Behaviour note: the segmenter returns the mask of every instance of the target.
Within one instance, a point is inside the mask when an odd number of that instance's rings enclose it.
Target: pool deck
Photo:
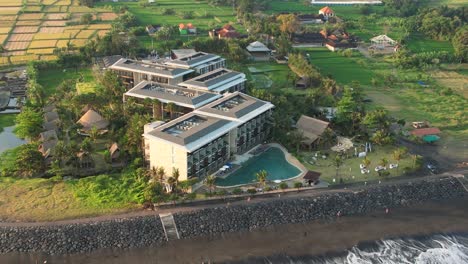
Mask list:
[[[294,180],[304,176],[307,172],[307,170],[304,165],[303,165],[292,155],[281,145],[277,143],[271,143],[267,144],[261,144],[253,148],[247,152],[243,154],[239,155],[235,155],[235,160],[230,163],[235,164],[235,169],[234,169],[228,173],[219,176],[216,174],[217,177],[223,178],[227,177],[233,173],[243,165],[240,165],[253,157],[259,155],[272,147],[275,147],[281,149],[285,155],[286,161],[292,165],[298,168],[301,172],[297,175],[291,178],[280,180],[283,182]],[[252,185],[252,183],[246,183],[237,185],[229,186],[216,186],[217,188],[224,189],[234,188],[243,186]],[[263,147],[264,149],[256,153],[257,150]]]

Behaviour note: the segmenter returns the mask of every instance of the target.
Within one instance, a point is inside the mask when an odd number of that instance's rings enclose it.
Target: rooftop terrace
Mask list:
[[[193,72],[193,70],[174,67],[169,66],[165,64],[157,63],[147,63],[140,61],[133,60],[122,58],[109,67],[111,69],[118,70],[135,71],[151,75],[157,75],[172,78],[185,75]]]

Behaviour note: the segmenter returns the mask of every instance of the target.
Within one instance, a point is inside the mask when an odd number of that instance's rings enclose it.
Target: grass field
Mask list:
[[[111,6],[115,8],[119,8],[122,6],[128,6],[130,12],[136,16],[140,25],[145,26],[150,24],[157,25],[178,25],[181,23],[192,23],[199,29],[208,30],[210,24],[214,24],[220,26],[226,23],[230,22],[235,24],[236,20],[235,13],[231,7],[224,7],[212,6],[203,0],[199,1],[187,0],[158,0],[156,4],[145,7],[140,4],[143,2],[120,2],[116,3],[110,2],[104,2],[96,3],[96,6]],[[189,19],[183,19],[179,14],[183,12],[193,12],[193,18]],[[174,9],[177,14],[169,15],[163,15],[162,11],[166,9]],[[235,26],[238,31],[242,31],[240,26]]]
[[[9,127],[14,125],[15,124],[15,120],[16,116],[15,114],[1,114],[0,117],[0,133],[2,132],[5,127]]]
[[[411,51],[416,52],[442,51],[447,51],[445,52],[453,53],[454,52],[453,47],[450,41],[440,41],[432,40],[423,36],[419,35],[414,35],[410,37],[410,38],[407,42],[407,46]]]
[[[374,168],[379,165],[380,159],[385,158],[390,163],[397,163],[393,160],[391,155],[397,148],[393,146],[374,146],[373,152],[369,153],[368,158],[371,161],[369,174],[361,174],[359,165],[362,163],[363,158],[352,157],[345,160],[343,164],[339,169],[339,176],[336,178],[336,168],[333,163],[336,153],[329,151],[330,156],[326,159],[318,158],[316,162],[312,160],[313,153],[307,152],[302,152],[300,156],[303,164],[305,166],[310,170],[322,173],[321,178],[331,184],[335,183],[338,184],[340,176],[346,183],[353,182],[360,182],[383,179],[375,172]],[[390,175],[389,177],[401,176],[404,167],[412,167],[413,163],[409,155],[406,155],[399,163],[399,169],[389,169]],[[310,160],[314,164],[309,164]],[[336,182],[332,182],[334,178]]]
[[[134,201],[139,199],[137,190],[139,186],[131,176],[121,175],[103,175],[98,176],[88,177],[84,179],[61,182],[57,182],[47,179],[22,179],[0,178],[0,219],[10,221],[50,221],[93,216],[123,212],[135,209],[137,207]]]
[[[325,76],[329,75],[339,83],[344,84],[348,84],[354,80],[358,81],[364,85],[369,85],[375,74],[367,65],[367,59],[358,53],[356,51],[351,58],[345,57],[336,52],[331,52],[325,48],[312,48],[310,49],[304,49],[310,56],[310,62],[320,70],[321,74]]]
[[[77,79],[83,77],[83,82],[92,82],[94,79],[91,68],[82,68],[77,70],[75,69],[51,69],[45,70],[40,72],[39,76],[38,81],[45,89],[47,95],[51,95],[59,84],[65,80],[72,79]]]

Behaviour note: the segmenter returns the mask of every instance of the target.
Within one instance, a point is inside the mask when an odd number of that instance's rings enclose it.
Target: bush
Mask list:
[[[193,11],[184,11],[180,13],[180,17],[183,19],[192,19],[193,17]]]
[[[224,190],[221,190],[217,192],[216,195],[221,196],[226,196],[227,194],[228,193]]]
[[[173,15],[175,14],[175,10],[171,8],[165,8],[167,9],[163,9],[162,14],[165,15]]]
[[[269,186],[268,186],[264,188],[264,191],[267,192],[274,190]]]
[[[255,188],[251,188],[246,191],[250,194],[256,194],[256,192],[257,192]]]
[[[239,188],[235,188],[232,192],[232,194],[237,195],[239,195],[243,193],[243,191]]]
[[[186,200],[191,200],[189,201],[195,200],[196,196],[196,193],[189,193],[183,198]]]
[[[299,188],[303,187],[303,186],[302,182],[295,182],[294,184],[294,188],[300,189]]]
[[[279,188],[283,190],[284,190],[288,188],[288,184],[284,182],[282,182],[281,184],[280,182]]]
[[[204,194],[206,198],[209,198],[214,196],[215,194],[216,193],[206,192]]]

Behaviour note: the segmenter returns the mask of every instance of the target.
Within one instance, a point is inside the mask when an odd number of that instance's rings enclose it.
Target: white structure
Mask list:
[[[379,47],[385,47],[394,46],[398,43],[397,42],[386,35],[380,35],[370,39],[371,43],[376,46]]]
[[[143,135],[145,144],[145,156],[150,167],[163,167],[168,174],[175,168],[179,170],[180,180],[184,180],[195,177],[203,177],[219,170],[228,161],[232,154],[245,152],[265,140],[270,130],[267,120],[271,116],[272,104],[241,93],[237,92],[226,94],[222,98],[215,101],[167,123],[160,122],[148,124]]]

